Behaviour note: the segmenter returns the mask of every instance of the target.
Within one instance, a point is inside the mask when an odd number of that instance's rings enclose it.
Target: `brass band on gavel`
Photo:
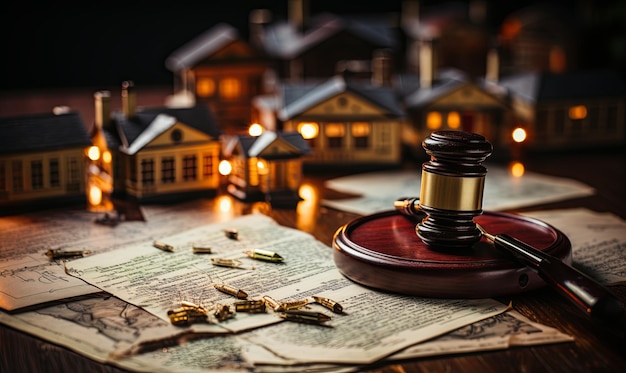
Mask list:
[[[449,249],[468,248],[481,239],[481,233],[472,219],[482,213],[482,204],[485,178],[487,170],[481,163],[491,154],[492,146],[482,135],[469,132],[455,131],[436,131],[424,140],[423,147],[432,158],[422,165],[422,175],[419,208],[426,216],[416,226],[416,233],[427,246],[437,249]],[[414,207],[406,205],[403,210]]]
[[[473,211],[482,209],[482,203],[485,177],[457,177],[440,175],[425,171],[422,171],[422,177],[420,199],[420,205],[435,208],[448,210]],[[451,198],[455,196],[458,198]]]

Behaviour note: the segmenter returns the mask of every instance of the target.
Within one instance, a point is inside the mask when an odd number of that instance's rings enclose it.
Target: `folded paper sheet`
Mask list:
[[[235,300],[230,296],[215,290],[213,283],[226,283],[246,291],[252,299],[259,299],[266,294],[277,300],[291,300],[320,295],[336,300],[343,305],[345,313],[337,315],[311,304],[313,309],[328,313],[332,318],[328,328],[281,321],[279,317],[271,311],[261,314],[240,314],[219,324],[224,329],[236,332],[266,326],[261,334],[256,335],[254,342],[288,359],[308,363],[328,363],[369,364],[410,346],[505,311],[508,306],[491,299],[458,300],[419,298],[378,292],[360,286],[343,277],[335,267],[331,249],[307,233],[281,226],[265,215],[246,215],[226,223],[209,225],[158,239],[174,247],[174,252],[165,252],[154,248],[151,241],[68,262],[66,268],[67,272],[130,303],[143,308],[158,317],[167,320],[167,310],[184,300],[208,305],[212,303],[226,304]],[[243,268],[213,266],[208,256],[193,254],[192,245],[199,242],[208,243],[215,248],[215,256],[243,261]],[[279,252],[285,259],[279,263],[263,262],[248,258],[243,252],[251,248]],[[234,241],[224,235],[224,229],[238,229],[239,239]],[[215,325],[207,324],[205,331],[200,323],[193,328],[199,332],[211,332]]]
[[[578,181],[539,174],[527,172],[522,177],[515,177],[506,169],[501,166],[487,165],[488,171],[485,181],[485,185],[483,197],[483,210],[504,210],[592,195],[594,189]],[[421,185],[421,170],[395,170],[391,171],[372,172],[347,176],[329,180],[325,183],[326,187],[342,192],[359,195],[359,197],[333,200],[328,200],[321,201],[324,205],[344,211],[365,215],[393,209],[393,203],[397,198],[414,197],[419,197]]]

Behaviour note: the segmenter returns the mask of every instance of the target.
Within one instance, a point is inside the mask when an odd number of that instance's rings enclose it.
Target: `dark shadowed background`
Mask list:
[[[2,63],[4,67],[0,77],[0,91],[70,87],[117,86],[124,80],[131,79],[141,86],[155,85],[166,86],[172,84],[172,74],[165,67],[165,60],[170,53],[219,22],[226,22],[238,28],[246,36],[248,17],[251,10],[263,8],[271,10],[276,18],[286,18],[288,0],[223,0],[191,4],[172,2],[167,6],[150,4],[141,6],[142,2],[129,3],[126,7],[107,6],[108,2],[90,2],[88,6],[63,6],[42,8],[41,6],[27,3],[16,3],[0,12],[0,26],[2,34]],[[626,2],[619,0],[556,0],[561,4],[565,4],[575,11],[594,6],[594,21],[602,27],[584,31],[581,42],[586,48],[581,57],[581,67],[606,67],[619,70],[623,74],[626,70]],[[368,14],[401,11],[402,0],[365,1],[356,3],[347,1],[309,0],[309,14],[326,11],[342,14]],[[487,24],[495,30],[507,14],[534,3],[547,1],[525,0],[521,1],[488,1]],[[436,0],[422,0],[419,5],[425,9],[445,2]]]

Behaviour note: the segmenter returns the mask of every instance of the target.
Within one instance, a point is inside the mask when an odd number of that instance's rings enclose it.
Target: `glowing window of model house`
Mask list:
[[[142,184],[145,185],[153,185],[154,183],[154,160],[152,159],[144,159],[142,160],[141,161],[141,172],[142,178],[141,176]]]
[[[209,176],[213,174],[213,158],[212,154],[208,153],[204,153],[206,154],[203,154],[202,173],[204,177]]]
[[[53,187],[59,187],[60,185],[60,179],[59,160],[56,158],[54,158],[49,160],[49,170],[50,186]]]
[[[33,189],[39,189],[43,188],[43,164],[41,160],[35,160],[31,161],[31,185]]]
[[[453,112],[448,113],[447,120],[447,124],[449,128],[453,129],[457,129],[459,128],[461,123],[461,119],[459,113],[455,111]]]
[[[584,119],[587,115],[587,110],[586,106],[582,105],[576,105],[578,106],[573,106],[569,108],[569,115],[570,119],[575,120],[579,120]]]
[[[258,162],[258,160],[256,157],[252,157],[248,159],[249,178],[249,182],[250,186],[258,186],[259,184]]]
[[[427,115],[426,122],[427,128],[431,130],[435,130],[440,128],[442,124],[442,117],[441,113],[437,112],[429,112]]]
[[[351,126],[351,131],[355,142],[354,145],[357,148],[367,148],[369,144],[370,127],[370,123],[364,122],[354,122]]]
[[[234,99],[240,97],[241,88],[239,80],[232,78],[225,78],[220,81],[219,86],[220,94],[223,99]]]
[[[173,157],[167,157],[162,159],[161,164],[161,177],[162,183],[173,183],[175,180],[175,163]]]
[[[345,134],[345,127],[343,123],[326,123],[324,132],[327,138],[329,148],[338,148],[342,147],[343,142],[343,138]]]
[[[183,179],[186,181],[196,180],[197,174],[197,159],[195,155],[187,155],[183,157]]]
[[[304,139],[309,140],[307,139],[312,139],[317,137],[319,133],[319,127],[317,123],[311,122],[302,122],[298,124],[297,129]]]
[[[214,95],[215,91],[215,83],[213,79],[209,78],[199,78],[196,84],[196,92],[199,97],[209,97]]]

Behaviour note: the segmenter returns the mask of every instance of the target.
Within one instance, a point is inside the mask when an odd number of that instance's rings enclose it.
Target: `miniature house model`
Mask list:
[[[563,73],[544,73],[536,72],[516,74],[502,79],[499,84],[510,92],[515,118],[520,128],[524,128],[529,135],[525,146],[534,149],[549,150],[553,149],[582,148],[602,144],[606,146],[622,146],[626,140],[626,88],[616,73],[605,71],[575,71]]]
[[[232,164],[232,171],[228,176],[228,192],[241,200],[252,201],[266,200],[274,206],[293,205],[299,200],[298,191],[302,176],[302,159],[310,154],[310,149],[300,134],[296,132],[283,132],[265,131],[260,136],[238,135],[231,138],[224,148],[224,157]]]
[[[77,112],[64,112],[59,114],[54,113],[4,118],[0,119],[0,206],[8,206],[26,203],[41,203],[53,200],[62,201],[70,200],[77,201],[84,201],[85,191],[85,170],[84,155],[91,142],[85,126]]]
[[[350,164],[355,165],[398,165],[401,161],[401,148],[400,141],[401,129],[404,118],[404,113],[394,96],[393,90],[389,87],[373,85],[365,81],[348,81],[339,75],[320,84],[303,84],[283,85],[276,109],[276,115],[282,123],[284,131],[297,131],[306,139],[313,152],[312,156],[304,160],[307,165],[326,165],[333,166]]]
[[[202,104],[186,108],[153,108],[138,110],[135,103],[136,98],[132,84],[126,82],[122,90],[122,112],[110,113],[110,95],[98,93],[95,96],[96,113],[95,128],[92,137],[95,143],[102,147],[100,154],[111,153],[110,177],[114,194],[123,195],[142,201],[170,198],[184,194],[215,192],[219,186],[219,175],[217,171],[221,148],[219,139],[221,132],[217,127],[208,108]]]
[[[176,50],[166,59],[166,67],[173,72],[177,87],[174,89],[180,93],[191,95],[196,103],[207,104],[220,126],[226,133],[237,133],[247,129],[251,119],[250,102],[254,96],[264,93],[264,77],[268,69],[268,62],[260,53],[241,38],[237,30],[229,25],[220,23]]]

